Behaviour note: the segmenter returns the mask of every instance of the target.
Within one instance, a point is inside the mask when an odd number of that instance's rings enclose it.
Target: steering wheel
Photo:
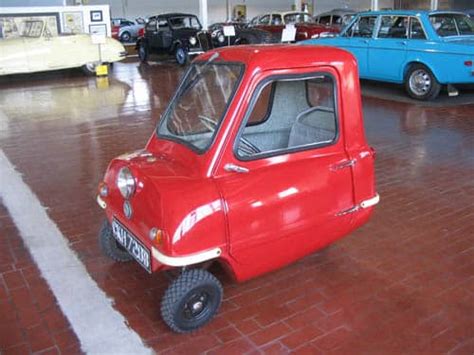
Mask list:
[[[213,120],[207,117],[202,115],[198,115],[198,117],[203,124],[209,131],[214,132],[217,126],[217,123]]]

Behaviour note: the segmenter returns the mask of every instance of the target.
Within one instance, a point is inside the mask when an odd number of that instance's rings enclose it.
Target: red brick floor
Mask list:
[[[58,354],[62,353],[69,354],[80,353],[79,342],[56,302],[54,296],[41,276],[36,266],[25,248],[19,235],[4,206],[0,204],[0,333],[0,349],[2,354],[16,354],[39,353]]]
[[[0,82],[0,106],[9,119],[0,125],[0,146],[37,195],[98,284],[115,302],[116,307],[149,346],[162,353],[268,353],[413,354],[473,354],[474,345],[474,105],[432,109],[405,103],[394,103],[373,98],[364,98],[367,138],[377,150],[377,170],[378,190],[382,198],[370,223],[341,241],[288,267],[242,284],[235,284],[219,271],[217,276],[223,281],[225,293],[223,307],[214,321],[197,333],[186,336],[171,334],[159,317],[159,302],[168,281],[160,274],[149,276],[135,263],[116,265],[102,255],[97,245],[97,232],[103,216],[94,199],[96,188],[110,159],[118,154],[143,147],[157,122],[182,72],[171,63],[140,67],[136,63],[116,64],[107,89],[98,87],[96,81],[75,72],[43,74]],[[65,319],[60,317],[52,295],[45,290],[45,286],[2,208],[1,294],[2,320],[16,326],[0,328],[0,349],[15,345],[24,346],[24,352],[39,350],[34,340],[28,340],[28,328],[21,323],[20,307],[30,308],[36,331],[45,333],[45,345],[64,352],[53,335],[60,329],[66,333],[71,352],[78,351],[77,342]],[[55,319],[50,327],[44,306],[29,295],[25,296],[25,305],[15,303],[12,293],[17,287],[31,293],[28,276],[33,274]],[[14,252],[22,256],[18,266]]]

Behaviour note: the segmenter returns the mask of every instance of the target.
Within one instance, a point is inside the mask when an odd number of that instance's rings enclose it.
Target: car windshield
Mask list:
[[[22,33],[22,37],[30,37],[37,38],[41,36],[42,35],[43,25],[43,21],[25,21],[24,23],[24,27]]]
[[[284,16],[284,20],[285,24],[291,24],[307,22],[312,22],[312,20],[309,14],[305,13],[291,13]]]
[[[196,62],[189,68],[177,93],[167,110],[158,128],[158,137],[175,140],[189,146],[200,153],[208,149],[212,142],[218,127],[225,114],[227,108],[231,101],[240,79],[243,65],[220,62]]]
[[[434,14],[430,16],[430,21],[433,27],[439,36],[445,37],[450,36],[470,35],[474,35],[474,22],[469,16],[461,14]]]
[[[173,17],[168,20],[170,24],[173,29],[190,28],[194,29],[201,30],[201,25],[197,17],[193,16],[181,16],[179,17]]]

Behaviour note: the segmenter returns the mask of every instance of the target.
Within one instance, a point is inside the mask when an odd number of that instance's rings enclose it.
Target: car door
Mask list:
[[[163,18],[163,19],[158,18],[157,27],[158,25],[158,30],[156,36],[156,43],[157,47],[163,49],[167,49],[171,46],[172,42],[172,31],[168,20]]]
[[[368,57],[368,67],[369,77],[374,79],[389,80],[395,81],[399,80],[400,72],[405,62],[409,31],[409,16],[389,15],[387,16],[381,16],[378,32],[376,37],[369,40]]]
[[[342,236],[350,227],[351,215],[347,212],[354,205],[351,165],[345,150],[341,119],[338,115],[340,105],[338,101],[339,93],[336,72],[330,68],[323,67],[310,72],[279,75],[266,74],[259,82],[236,134],[223,157],[216,179],[227,209],[228,229],[231,255],[242,265],[251,265],[255,273],[265,272],[290,262]]]
[[[147,23],[145,29],[145,38],[149,48],[153,51],[155,51],[159,49],[158,44],[159,42],[157,38],[157,18],[151,18]]]
[[[363,77],[367,77],[368,73],[368,54],[369,42],[373,35],[377,18],[377,16],[371,16],[361,16],[339,37],[334,41],[337,42],[337,46],[349,50],[356,58],[358,63],[360,76]]]

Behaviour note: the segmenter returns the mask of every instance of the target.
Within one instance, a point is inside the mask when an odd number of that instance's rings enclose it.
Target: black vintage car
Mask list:
[[[150,54],[156,53],[159,54],[169,54],[174,56],[178,64],[185,65],[188,61],[190,56],[197,55],[209,49],[210,43],[208,43],[209,37],[206,33],[201,32],[202,27],[197,17],[193,14],[177,13],[168,13],[150,17],[145,27],[144,35],[139,38],[137,42],[137,48],[139,57],[142,61],[146,61]]]

